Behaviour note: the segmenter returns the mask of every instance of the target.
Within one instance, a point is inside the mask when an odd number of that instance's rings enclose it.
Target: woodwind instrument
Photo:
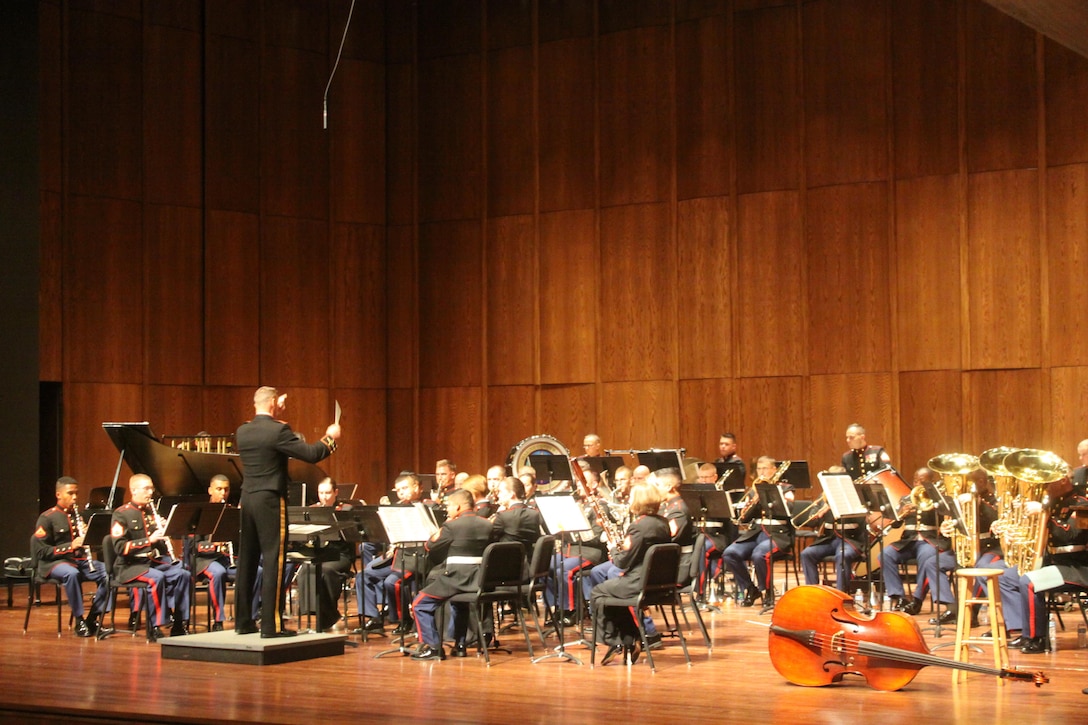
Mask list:
[[[168,555],[172,561],[179,561],[174,551],[171,540],[165,534],[166,523],[159,513],[153,499],[149,500],[150,509],[155,521],[157,531],[163,531],[164,535],[163,540],[166,544]]]
[[[618,548],[623,539],[623,533],[615,522],[604,511],[601,507],[599,497],[589,492],[584,473],[576,459],[570,459],[570,467],[576,483],[582,495],[591,507],[598,524],[603,530],[610,548]]]
[[[92,552],[90,546],[86,540],[86,526],[79,512],[78,502],[74,500],[72,506],[76,524],[78,536],[84,540],[84,544],[83,548],[88,562],[93,561]]]

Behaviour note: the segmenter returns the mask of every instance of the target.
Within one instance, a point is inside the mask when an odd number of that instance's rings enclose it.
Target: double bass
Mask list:
[[[841,681],[846,674],[860,675],[872,689],[888,691],[899,690],[911,682],[922,667],[932,665],[1032,682],[1038,687],[1049,681],[1045,673],[1011,669],[999,669],[945,659],[931,654],[917,625],[912,618],[900,612],[882,612],[866,615],[856,610],[850,596],[831,587],[819,585],[805,585],[790,590],[779,598],[773,613],[769,637],[769,653],[775,669],[791,683],[806,686],[821,686]]]

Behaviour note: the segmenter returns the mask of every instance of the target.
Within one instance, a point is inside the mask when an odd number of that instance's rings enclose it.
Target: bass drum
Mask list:
[[[557,439],[550,435],[542,434],[528,437],[524,439],[511,448],[506,465],[511,476],[517,476],[519,471],[522,467],[529,466],[537,470],[537,493],[549,493],[570,482],[549,479],[546,466],[534,466],[532,460],[533,454],[546,454],[570,457],[569,450]]]

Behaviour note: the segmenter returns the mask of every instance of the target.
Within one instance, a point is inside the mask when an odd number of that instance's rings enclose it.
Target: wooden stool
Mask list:
[[[994,668],[1006,670],[1009,666],[1006,632],[998,579],[1004,570],[991,568],[962,568],[955,571],[957,586],[958,610],[954,660],[958,662],[969,662],[969,648],[971,644],[992,645],[994,660]],[[972,637],[970,633],[970,619],[971,607],[975,604],[988,604],[991,638]],[[973,598],[969,596],[970,591],[969,586],[975,579],[985,579],[987,594],[984,598]],[[953,670],[953,684],[967,680],[967,670]],[[1004,685],[1004,678],[999,678],[1000,684]]]

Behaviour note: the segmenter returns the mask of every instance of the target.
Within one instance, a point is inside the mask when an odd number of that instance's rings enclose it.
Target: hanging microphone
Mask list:
[[[327,130],[328,109],[327,106],[327,95],[323,100],[323,129]]]

